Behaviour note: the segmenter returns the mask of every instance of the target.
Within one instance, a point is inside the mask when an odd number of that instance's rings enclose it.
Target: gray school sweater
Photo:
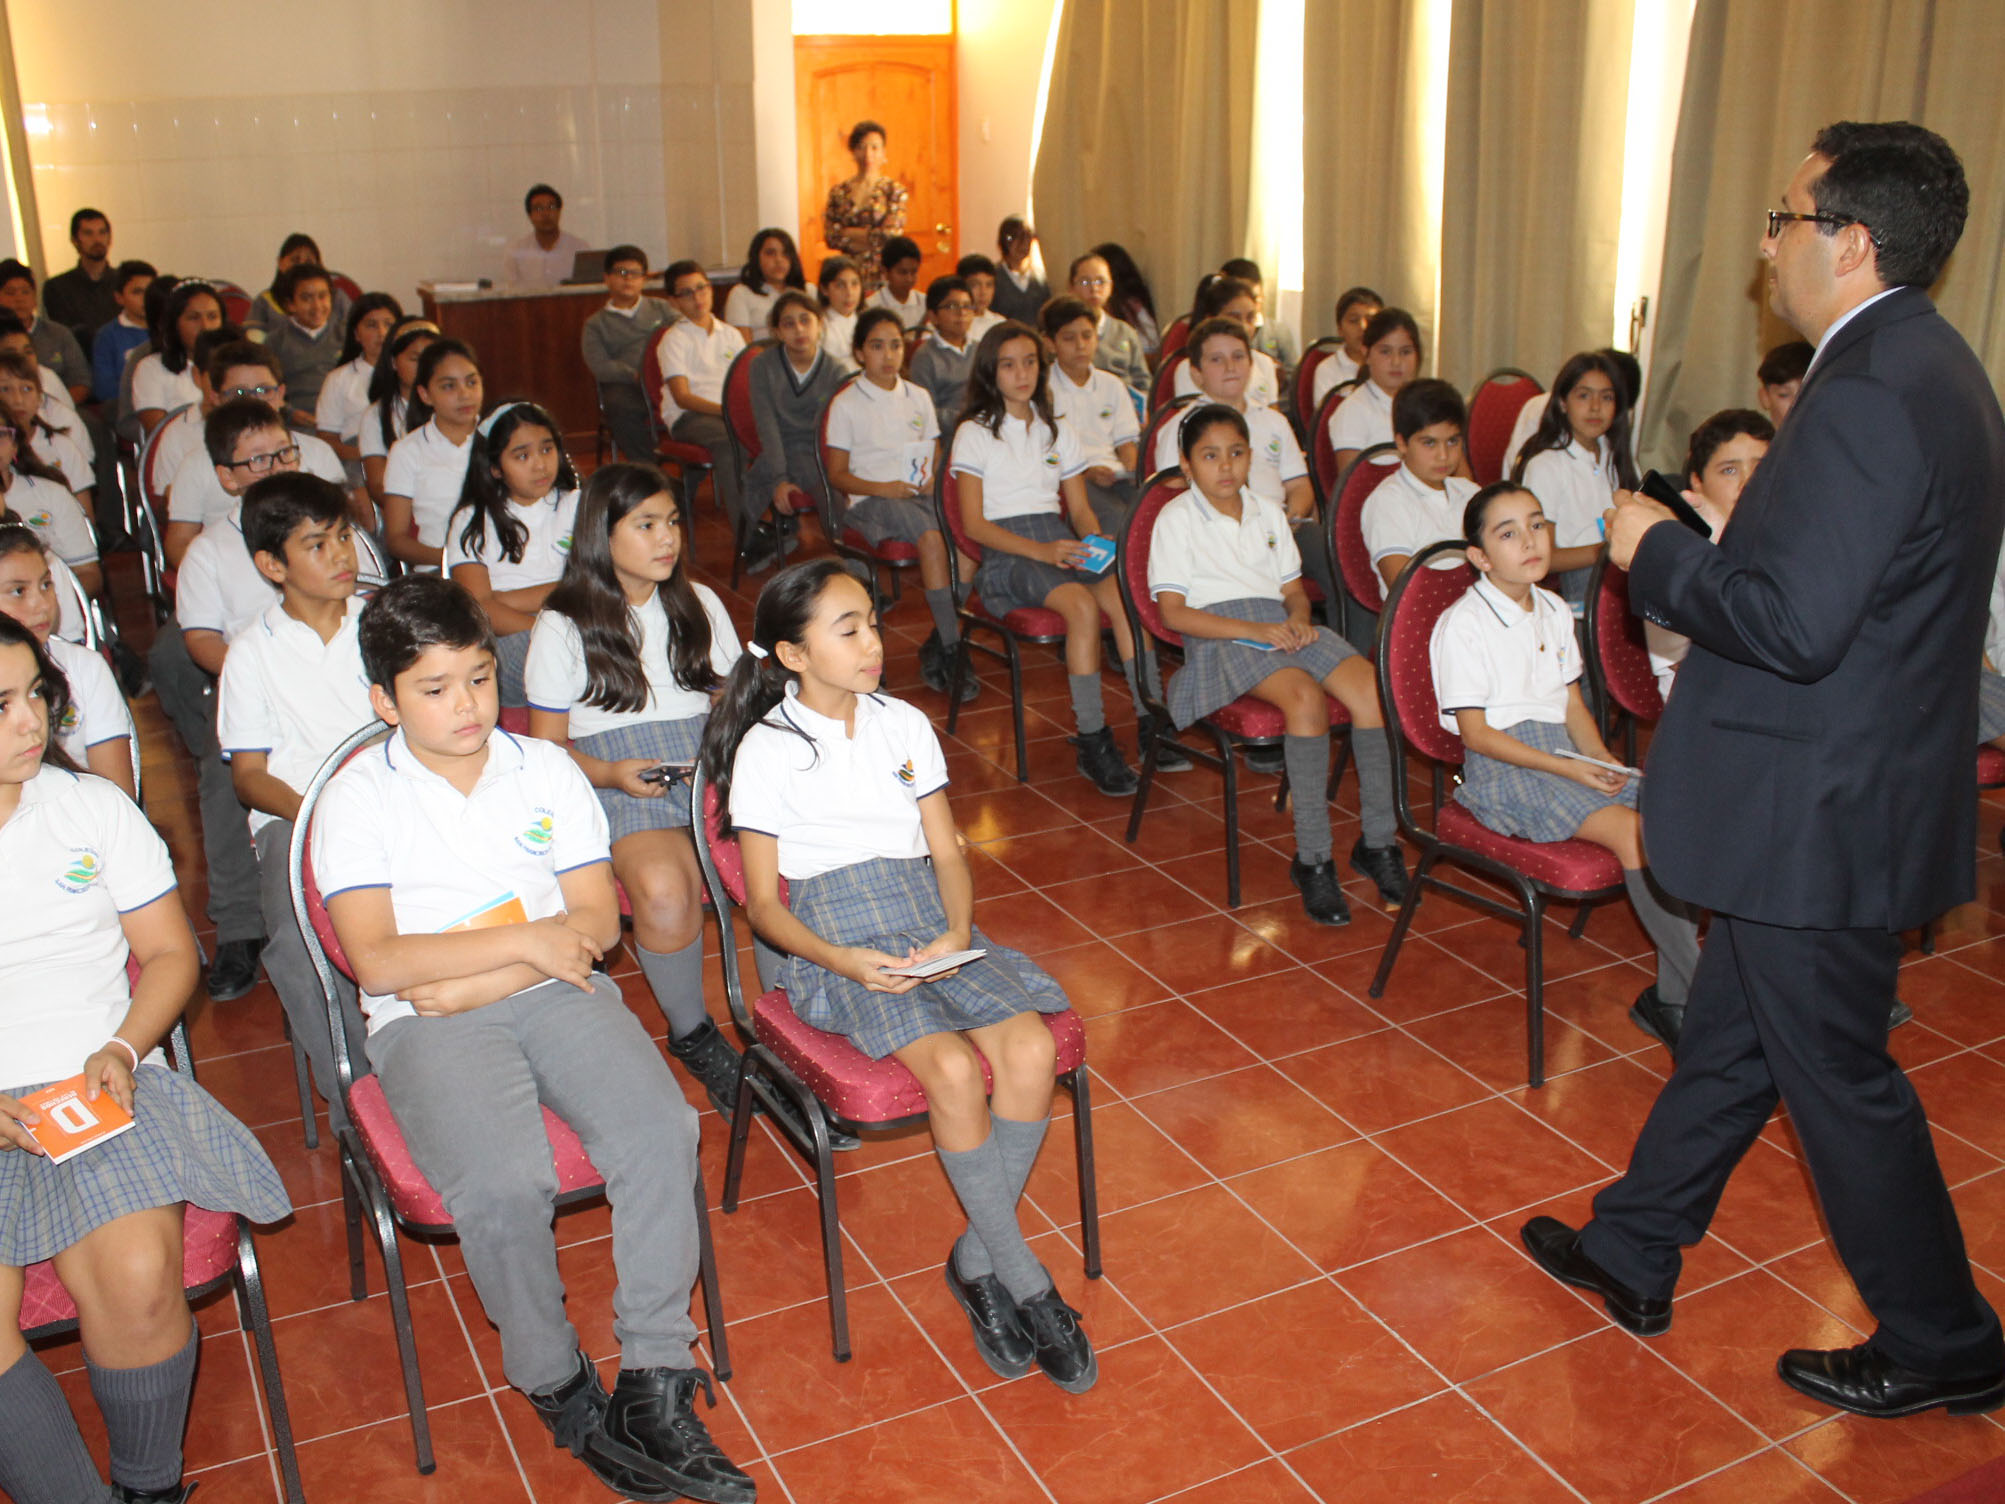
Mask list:
[[[626,314],[603,307],[586,319],[581,335],[581,350],[586,365],[600,385],[639,387],[642,366],[648,344],[676,316],[664,300],[643,295],[637,308]]]
[[[821,504],[822,498],[815,448],[821,412],[848,375],[831,357],[821,353],[804,380],[793,371],[784,350],[775,344],[753,356],[749,371],[750,394],[762,451],[746,477],[746,494],[761,511],[779,482],[790,479]]]
[[[943,432],[951,432],[957,416],[964,405],[966,388],[977,343],[970,340],[959,353],[946,345],[937,337],[927,339],[913,356],[906,374],[909,381],[925,390],[931,398]]]

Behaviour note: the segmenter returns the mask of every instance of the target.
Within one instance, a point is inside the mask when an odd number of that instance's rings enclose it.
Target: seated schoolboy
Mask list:
[[[67,326],[38,314],[35,274],[23,263],[12,258],[0,262],[0,306],[18,318],[28,333],[38,361],[58,379],[72,405],[89,399],[92,377],[89,362],[75,336]]]
[[[246,341],[240,326],[226,324],[202,332],[195,341],[187,366],[198,391],[198,399],[180,409],[173,417],[162,419],[152,457],[152,470],[158,480],[170,483],[189,454],[204,451],[204,428],[207,417],[221,401],[206,371],[210,360],[219,348]]]
[[[1208,274],[1200,284],[1193,301],[1189,328],[1194,329],[1208,319],[1223,317],[1238,323],[1246,330],[1251,348],[1251,370],[1245,385],[1245,400],[1256,406],[1279,406],[1285,390],[1284,373],[1272,356],[1259,347],[1260,307],[1255,285],[1225,273]],[[1177,366],[1172,383],[1174,396],[1194,395],[1199,391],[1193,366],[1188,361]]]
[[[301,265],[327,266],[326,261],[313,237],[303,232],[291,232],[282,242],[275,261],[275,270],[271,285],[255,297],[245,320],[246,326],[253,331],[269,332],[284,324],[291,312],[283,295],[283,279],[286,273]],[[331,300],[330,321],[335,329],[345,329],[351,306],[347,295],[338,288],[333,288]]]
[[[1810,342],[1799,339],[1777,345],[1765,354],[1758,368],[1759,404],[1773,426],[1779,428],[1797,397],[1815,351]]]
[[[904,329],[910,331],[919,328],[927,317],[926,297],[916,289],[922,258],[917,243],[907,236],[896,236],[887,241],[880,256],[885,276],[884,284],[866,301],[866,307],[887,309],[898,316]]]
[[[1106,310],[1113,286],[1111,269],[1103,258],[1091,253],[1074,259],[1068,275],[1069,292],[1089,307],[1095,319],[1098,338],[1095,363],[1121,380],[1139,400],[1146,400],[1150,383],[1150,371],[1141,336],[1134,327]]]
[[[822,300],[823,350],[845,373],[858,369],[853,352],[854,329],[862,299],[861,272],[857,262],[848,256],[831,256],[823,259],[818,272],[818,289]]]
[[[1429,648],[1441,724],[1465,742],[1464,780],[1454,797],[1482,823],[1503,834],[1544,843],[1579,838],[1606,847],[1617,856],[1636,915],[1657,950],[1657,980],[1637,997],[1629,1016],[1639,1029],[1675,1050],[1698,952],[1695,921],[1652,885],[1646,868],[1635,781],[1628,775],[1563,753],[1615,763],[1580,693],[1581,660],[1571,613],[1558,595],[1542,587],[1555,548],[1537,495],[1508,480],[1480,489],[1463,513],[1466,556],[1480,578],[1436,623]]]
[[[657,335],[658,362],[665,382],[660,404],[662,425],[676,439],[706,447],[715,461],[710,478],[725,514],[744,524],[739,536],[749,536],[758,519],[743,515],[745,505],[740,478],[732,461],[722,404],[724,382],[731,364],[746,343],[735,328],[712,313],[713,287],[700,264],[692,260],[672,262],[663,276],[671,301],[681,318]]]
[[[110,667],[100,653],[57,635],[62,602],[54,572],[57,565],[33,530],[17,523],[0,524],[0,612],[28,629],[69,682],[70,705],[53,723],[52,736],[78,770],[94,773],[119,787],[130,798],[137,798],[134,750],[137,735],[131,713]]]
[[[249,827],[257,858],[266,944],[260,957],[285,1012],[292,1036],[305,1048],[320,1095],[329,1099],[337,1093],[324,996],[293,917],[288,853],[302,794],[329,753],[373,718],[355,625],[364,604],[356,592],[358,568],[354,531],[341,487],[302,472],[277,472],[252,484],[242,498],[243,539],[257,571],[278,593],[278,598],[232,638],[216,694],[216,737],[237,797],[250,811]],[[341,978],[346,1012],[354,1009],[353,989]],[[350,1031],[351,1049],[361,1045],[358,1014]]]
[[[651,462],[656,448],[641,379],[647,347],[672,316],[667,302],[642,295],[648,266],[646,253],[635,245],[619,245],[605,253],[604,277],[608,292],[607,302],[587,319],[580,335],[583,359],[598,385],[599,407],[622,457],[637,463]]]
[[[150,333],[144,317],[145,293],[157,273],[149,263],[137,259],[121,262],[111,274],[118,314],[96,332],[92,350],[92,398],[100,403],[115,403],[126,358],[133,350],[149,343]]]
[[[950,424],[962,406],[976,343],[969,332],[974,310],[971,294],[963,278],[951,276],[933,279],[926,291],[927,320],[933,333],[913,355],[906,372],[909,380],[929,393],[937,416],[943,413]]]
[[[1085,302],[1067,295],[1049,301],[1040,315],[1042,330],[1055,351],[1056,363],[1049,381],[1053,413],[1073,430],[1089,466],[1084,473],[1089,503],[1100,527],[1111,538],[1119,538],[1136,495],[1140,427],[1133,403],[1121,379],[1095,365],[1099,324]]]
[[[1222,275],[1244,282],[1251,290],[1255,305],[1252,330],[1255,350],[1272,358],[1284,381],[1293,370],[1299,357],[1298,343],[1292,329],[1282,322],[1265,319],[1264,277],[1258,264],[1250,259],[1241,257],[1228,259],[1219,267]]]
[[[1335,332],[1343,343],[1319,363],[1312,378],[1312,408],[1319,411],[1328,393],[1338,385],[1355,378],[1361,373],[1366,352],[1363,337],[1364,329],[1385,304],[1383,297],[1370,288],[1355,285],[1340,294],[1335,305]]]
[[[823,485],[815,453],[820,415],[842,384],[854,360],[839,363],[827,353],[820,312],[806,292],[790,289],[781,293],[770,308],[768,331],[776,343],[753,358],[747,377],[760,452],[747,473],[748,507],[772,514],[771,536],[763,522],[748,560],[757,569],[768,567],[798,547],[799,515],[816,512]]]
[[[1023,215],[1011,214],[1000,222],[997,236],[999,253],[996,284],[992,299],[993,310],[1004,319],[1013,319],[1033,326],[1043,305],[1052,293],[1038,270],[1034,256],[1038,238],[1035,230]]]
[[[698,1124],[660,1053],[598,964],[620,939],[605,815],[577,764],[556,744],[498,733],[492,633],[476,602],[440,575],[406,575],[375,595],[357,622],[372,706],[395,732],[350,762],[328,785],[313,827],[315,877],[358,982],[368,1026],[367,1054],[416,1163],[450,1208],[472,1286],[501,1335],[503,1372],[550,1429],[607,1486],[628,1497],[752,1501],[756,1487],[711,1441],[692,1403],[711,1380],[694,1362],[689,1296],[700,1266],[694,1194]],[[540,1108],[546,1104],[576,1130],[609,1189],[621,1371],[608,1398],[567,1314],[551,1220],[557,1183]]]
[[[1684,482],[1695,507],[1714,528],[1713,541],[1717,542],[1732,516],[1740,496],[1773,441],[1775,428],[1760,413],[1741,409],[1716,412],[1692,433],[1683,470]],[[1669,697],[1678,668],[1690,648],[1690,639],[1645,617],[1643,623],[1651,666],[1661,696]],[[1991,739],[1980,734],[1980,742]]]
[[[1394,398],[1392,416],[1395,446],[1401,460],[1397,472],[1380,483],[1362,507],[1360,527],[1371,561],[1388,590],[1412,557],[1434,542],[1462,537],[1465,505],[1477,489],[1474,482],[1457,474],[1463,458],[1467,410],[1452,384],[1432,378],[1408,382]],[[1461,560],[1444,556],[1433,567],[1458,568]]]
[[[985,255],[971,254],[960,257],[954,273],[967,284],[974,311],[967,338],[977,344],[987,331],[1004,321],[1004,316],[992,307],[997,287],[997,270],[995,262]]]
[[[274,357],[287,382],[288,392],[283,410],[289,426],[312,433],[320,391],[327,378],[341,362],[344,328],[333,319],[333,284],[326,270],[314,262],[297,264],[279,277],[274,289],[285,305],[286,318],[267,329],[263,347]]]

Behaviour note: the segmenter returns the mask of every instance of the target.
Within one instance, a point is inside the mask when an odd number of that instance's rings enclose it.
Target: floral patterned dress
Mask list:
[[[851,255],[859,263],[865,296],[877,290],[884,280],[880,254],[887,240],[904,232],[908,189],[901,183],[886,177],[865,189],[853,178],[831,187],[824,213],[824,239],[834,252]],[[860,252],[846,251],[844,233],[858,229],[868,231],[867,246]]]

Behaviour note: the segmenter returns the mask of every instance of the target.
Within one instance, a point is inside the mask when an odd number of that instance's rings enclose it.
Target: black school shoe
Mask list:
[[[969,1278],[959,1273],[954,1252],[950,1250],[944,1270],[948,1288],[969,1319],[975,1346],[983,1361],[1000,1377],[1011,1380],[1028,1372],[1037,1359],[1036,1347],[1021,1322],[1016,1304],[993,1274]]]
[[[1037,1364],[1058,1387],[1075,1395],[1091,1388],[1098,1379],[1097,1358],[1087,1335],[1079,1324],[1080,1313],[1068,1306],[1053,1287],[1034,1299],[1017,1305],[1018,1316],[1033,1345]]]
[[[918,664],[921,680],[928,687],[943,695],[948,694],[951,688],[952,653],[936,631],[919,647]],[[981,690],[978,678],[971,668],[964,674],[960,694],[960,703],[965,704],[974,700]]]
[[[1387,907],[1398,908],[1405,903],[1409,895],[1409,880],[1401,849],[1397,842],[1384,847],[1370,847],[1361,836],[1350,852],[1349,862],[1352,869],[1373,882]]]
[[[1675,1058],[1685,1015],[1685,1008],[1664,1003],[1654,984],[1640,992],[1629,1012],[1630,1021],[1643,1033],[1665,1045]]]
[[[1076,764],[1078,772],[1096,787],[1101,794],[1117,798],[1133,796],[1139,785],[1137,775],[1123,761],[1111,731],[1104,728],[1094,733],[1076,735],[1070,739],[1077,749]]]
[[[1305,911],[1318,924],[1334,927],[1346,926],[1352,918],[1337,875],[1334,861],[1329,859],[1313,864],[1305,863],[1298,858],[1291,861],[1290,877],[1301,894]]]
[[[260,954],[266,941],[262,937],[251,940],[234,940],[221,943],[206,978],[206,988],[211,1000],[217,1002],[231,1001],[246,995],[256,984]]]
[[[785,552],[779,532],[771,522],[760,522],[745,543],[742,556],[744,573],[756,574],[774,568],[784,560]]]
[[[678,1496],[653,1476],[622,1464],[596,1451],[592,1443],[598,1435],[609,1398],[594,1367],[581,1351],[577,1356],[578,1367],[571,1379],[547,1395],[525,1395],[552,1434],[554,1446],[570,1451],[607,1487],[622,1496],[643,1501],[668,1501]]]
[[[1190,771],[1194,765],[1190,758],[1172,736],[1167,734],[1158,741],[1157,750],[1156,771],[1160,773],[1177,773]],[[1146,755],[1146,749],[1153,730],[1149,721],[1146,717],[1138,727],[1138,764]]]
[[[667,1042],[670,1053],[705,1090],[719,1113],[729,1123],[735,1108],[741,1057],[712,1020],[707,1019],[699,1027],[679,1039],[672,1038]]]
[[[1285,771],[1285,753],[1280,745],[1267,746],[1256,745],[1243,748],[1244,762],[1249,771],[1277,776]]]
[[[701,1369],[621,1369],[600,1426],[587,1447],[588,1455],[596,1454],[653,1479],[671,1492],[635,1495],[649,1500],[680,1496],[716,1504],[752,1504],[757,1495],[756,1483],[721,1452],[694,1411],[693,1396],[700,1385],[712,1407],[716,1403],[709,1375]]]
[[[185,1504],[200,1485],[196,1482],[179,1483],[165,1490],[149,1491],[138,1490],[114,1482],[110,1487],[110,1497],[114,1504]]]

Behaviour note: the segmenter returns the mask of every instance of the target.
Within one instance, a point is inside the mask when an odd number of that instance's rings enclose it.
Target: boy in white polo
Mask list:
[[[318,477],[283,471],[252,484],[242,503],[243,536],[257,572],[280,596],[235,636],[226,655],[217,696],[217,738],[237,796],[251,811],[249,826],[257,854],[262,912],[268,942],[260,957],[324,1098],[336,1094],[327,1015],[320,986],[293,918],[288,852],[302,792],[330,753],[354,731],[373,720],[355,626],[363,604],[356,593],[357,553],[341,487]],[[350,1026],[350,1047],[360,1049],[361,1032],[358,1014]],[[343,998],[345,1014],[354,1012],[351,987]]]
[[[688,1495],[725,1504],[754,1499],[755,1485],[711,1442],[692,1406],[708,1375],[693,1365],[689,1290],[697,1274],[696,1120],[657,1049],[597,965],[621,933],[604,814],[577,763],[557,744],[498,733],[492,632],[471,595],[440,575],[406,575],[378,594],[361,615],[358,632],[374,710],[397,730],[356,757],[330,782],[313,822],[313,865],[332,923],[355,970],[368,1023],[367,1053],[415,1161],[450,1209],[470,1279],[501,1335],[504,1372],[563,1444],[614,1491],[651,1500]],[[567,1315],[551,1220],[557,1186],[541,1110],[546,1104],[576,1130],[609,1191],[621,1372],[608,1399]]]
[[[745,515],[741,481],[731,460],[728,431],[723,417],[723,387],[730,364],[746,343],[735,327],[712,315],[713,289],[699,262],[683,259],[668,266],[663,282],[681,319],[660,333],[656,348],[664,385],[660,406],[663,427],[674,439],[706,447],[713,458],[712,483],[724,512],[738,522],[740,535],[749,537],[759,518]]]
[[[1465,506],[1477,489],[1473,481],[1454,474],[1462,462],[1466,411],[1459,394],[1449,382],[1425,378],[1405,384],[1393,401],[1394,442],[1401,462],[1397,472],[1380,483],[1362,507],[1360,526],[1371,562],[1389,588],[1412,557],[1434,542],[1463,537]],[[1434,568],[1460,568],[1462,559],[1446,554],[1434,562]]]

